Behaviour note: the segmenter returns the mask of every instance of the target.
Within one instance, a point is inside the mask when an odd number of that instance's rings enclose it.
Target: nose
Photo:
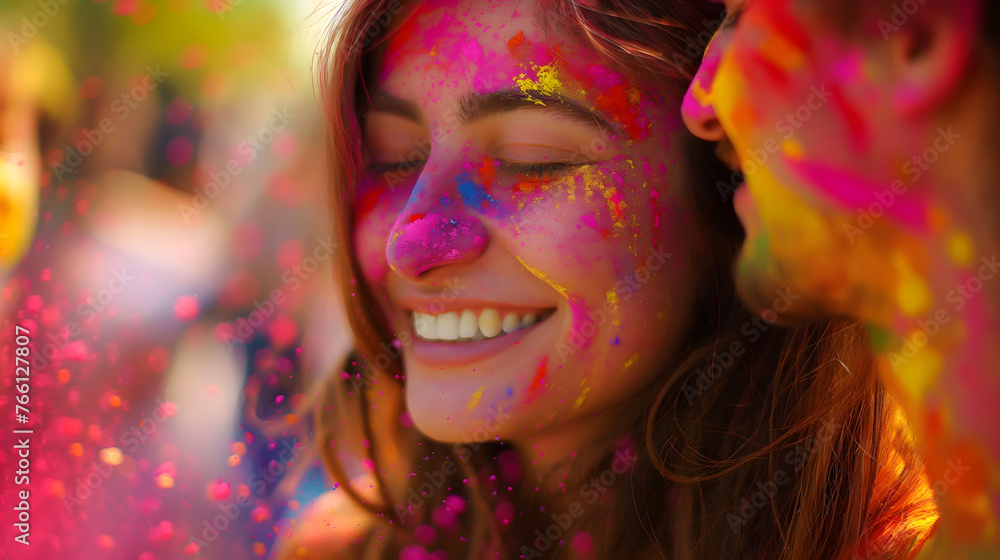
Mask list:
[[[696,75],[684,98],[682,105],[682,113],[684,122],[689,131],[697,137],[709,141],[719,141],[727,136],[718,118],[714,107],[707,94],[712,83],[706,79],[708,74],[703,66]]]
[[[415,281],[423,274],[437,267],[472,262],[479,258],[485,250],[490,240],[488,230],[479,218],[459,201],[454,188],[436,189],[427,185],[435,180],[420,177],[408,202],[399,215],[390,233],[386,247],[386,259],[391,269],[402,277]],[[452,180],[452,186],[457,185],[457,181]]]
[[[721,61],[724,48],[723,42],[717,34],[710,43],[705,53],[703,60],[690,85],[682,103],[682,114],[684,122],[691,133],[704,140],[711,141],[718,141],[727,136],[717,116],[711,94],[715,84],[716,75]]]

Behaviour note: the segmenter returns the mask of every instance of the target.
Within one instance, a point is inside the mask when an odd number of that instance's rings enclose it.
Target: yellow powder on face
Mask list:
[[[518,255],[517,259],[520,264],[526,269],[558,292],[559,294],[568,299],[568,293],[566,288],[553,282],[547,278],[547,275],[540,271],[528,265]]]
[[[639,353],[635,353],[626,361],[624,365],[623,370],[626,370],[636,363],[639,357]]]
[[[956,231],[949,236],[948,241],[948,251],[950,256],[955,263],[962,266],[969,266],[975,261],[975,253],[973,241],[969,235],[962,231]]]
[[[910,316],[917,316],[929,309],[932,303],[932,297],[925,280],[920,277],[910,266],[906,258],[902,255],[897,253],[892,259],[893,265],[899,276],[899,283],[896,296],[898,304],[903,312]]]
[[[546,95],[552,95],[563,86],[558,78],[556,68],[552,65],[546,65],[544,66],[532,66],[537,78],[533,80],[528,78],[526,74],[521,74],[515,78],[515,84],[521,91],[530,96],[531,92],[536,92]],[[540,105],[544,105],[543,101],[537,100],[533,100]]]
[[[576,399],[572,408],[571,412],[574,412],[580,408],[585,400],[588,393],[589,393],[590,387],[585,387],[580,395]]]
[[[620,319],[618,316],[618,310],[619,302],[617,294],[613,289],[606,291],[606,297],[607,301],[611,308],[612,322],[614,326],[619,327],[620,325]]]
[[[467,403],[466,408],[470,410],[476,407],[480,401],[484,390],[486,386],[481,386],[472,396],[469,402]]]

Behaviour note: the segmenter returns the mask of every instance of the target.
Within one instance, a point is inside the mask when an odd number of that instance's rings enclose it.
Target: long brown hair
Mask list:
[[[320,451],[339,487],[380,520],[367,549],[374,557],[394,558],[411,543],[447,552],[450,558],[572,557],[709,559],[902,558],[925,539],[936,517],[919,461],[896,406],[876,379],[864,330],[857,324],[834,322],[785,327],[762,320],[744,309],[733,291],[732,264],[744,238],[741,226],[718,183],[731,175],[714,158],[710,144],[687,138],[687,205],[709,245],[699,273],[701,289],[681,354],[648,386],[606,414],[612,420],[584,453],[603,457],[582,480],[598,477],[612,465],[623,441],[637,449],[629,474],[605,494],[598,513],[587,512],[542,548],[556,513],[545,508],[551,488],[529,488],[502,466],[518,456],[507,443],[483,442],[459,461],[452,446],[427,439],[402,423],[387,431],[374,414],[394,419],[404,414],[401,393],[405,379],[400,354],[352,250],[355,190],[362,168],[358,114],[380,42],[411,13],[396,0],[361,0],[344,4],[335,15],[317,68],[328,124],[334,226],[342,248],[338,255],[342,290],[357,343],[356,359],[346,375],[330,376],[317,417]],[[707,39],[721,20],[719,5],[708,1],[674,0],[657,2],[542,0],[539,11],[550,32],[572,35],[648,88],[679,96],[696,70]],[[412,459],[412,469],[448,473],[448,463],[461,469],[444,483],[447,492],[426,497],[432,502],[401,522],[395,510],[425,479],[386,478],[387,456],[395,452]],[[368,450],[366,460],[380,498],[369,501],[345,484],[349,476],[338,451],[347,442]],[[458,527],[439,531],[417,531],[440,507],[462,512]],[[499,504],[512,505],[513,515],[496,515]],[[579,552],[581,539],[590,541],[591,552]]]

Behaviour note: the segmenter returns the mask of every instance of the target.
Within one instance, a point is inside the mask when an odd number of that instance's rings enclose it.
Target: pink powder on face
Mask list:
[[[475,223],[468,218],[449,218],[435,212],[430,212],[415,218],[413,214],[400,216],[392,231],[387,253],[399,266],[405,266],[409,274],[419,274],[431,268],[450,262],[458,261],[469,256],[472,252],[481,251],[486,245],[485,231],[481,224]]]
[[[785,163],[800,180],[811,185],[827,197],[848,208],[862,207],[875,202],[874,193],[884,191],[888,186],[874,182],[868,178],[857,175],[848,170],[806,160],[797,160],[785,157]],[[929,226],[925,206],[914,193],[905,197],[898,197],[893,205],[886,209],[886,214],[903,225],[916,231],[926,231]]]
[[[471,41],[463,42],[460,49],[462,55],[474,63],[478,64],[482,58],[483,50],[479,42],[474,39],[469,40]]]
[[[577,294],[571,294],[568,299],[570,305],[573,325],[572,328],[574,332],[573,338],[582,340],[582,343],[578,345],[574,342],[574,347],[584,350],[589,348],[596,333],[594,332],[589,337],[584,334],[584,325],[589,322],[593,331],[597,330],[595,325],[588,315],[589,310],[583,298]]]

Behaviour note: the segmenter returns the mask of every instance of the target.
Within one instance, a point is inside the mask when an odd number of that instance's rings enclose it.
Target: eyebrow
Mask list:
[[[613,124],[598,113],[583,106],[571,99],[558,94],[549,94],[535,91],[527,92],[519,90],[504,90],[487,93],[465,93],[460,97],[456,114],[458,121],[463,124],[470,124],[491,117],[522,110],[548,111],[558,114],[576,122],[603,129],[607,128],[618,134],[622,134],[621,127]],[[425,124],[417,106],[409,101],[381,92],[371,98],[373,111],[393,114],[420,124]]]

